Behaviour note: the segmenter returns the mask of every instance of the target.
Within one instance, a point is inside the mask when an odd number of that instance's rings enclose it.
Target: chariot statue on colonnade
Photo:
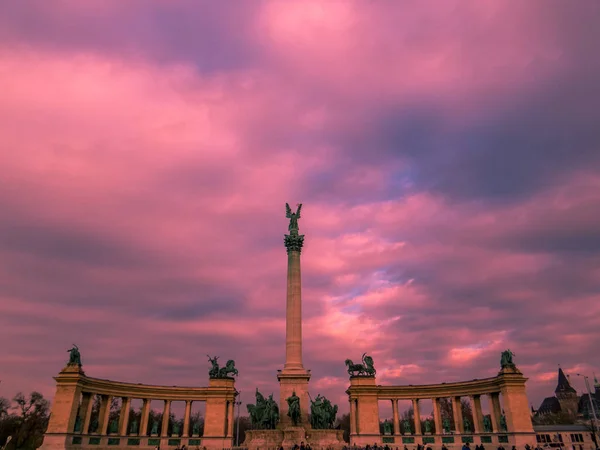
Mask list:
[[[372,357],[364,353],[362,356],[362,364],[356,364],[350,359],[346,359],[345,364],[347,367],[348,374],[352,377],[357,376],[375,376],[376,370],[374,366],[374,362]]]
[[[236,376],[239,374],[237,369],[235,367],[235,360],[228,360],[225,367],[220,368],[218,362],[218,356],[212,357],[211,359],[210,355],[207,355],[212,366],[209,372],[209,378],[228,378],[231,376]]]

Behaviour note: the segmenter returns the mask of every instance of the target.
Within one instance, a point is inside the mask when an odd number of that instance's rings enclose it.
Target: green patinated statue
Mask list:
[[[290,218],[290,222],[288,228],[291,234],[298,234],[299,227],[298,225],[298,221],[301,217],[300,212],[303,204],[297,204],[297,209],[295,213],[293,213],[288,203],[286,203],[286,218]]]
[[[98,422],[98,418],[96,417],[94,417],[90,425],[90,432],[97,432],[98,430],[99,423]]]
[[[273,398],[273,394],[270,395],[268,399],[265,399],[263,395],[256,388],[256,404],[247,404],[247,407],[252,427],[256,429],[275,429],[279,420],[279,409],[277,404]]]
[[[81,431],[81,425],[82,427],[81,421],[81,417],[77,415],[74,427],[74,432],[76,432],[76,433]]]
[[[431,433],[431,423],[429,419],[426,419],[425,422],[425,432],[427,433]]]
[[[70,353],[68,364],[69,365],[73,365],[82,366],[80,352],[77,346],[78,345],[73,344],[73,347],[66,352]]]
[[[404,420],[403,422],[403,426],[404,434],[411,434],[412,430],[411,429],[410,423],[408,420]]]
[[[211,358],[210,355],[207,355],[210,363],[211,363],[211,367],[209,371],[209,378],[228,378],[233,375],[237,376],[239,374],[237,369],[235,367],[235,360],[228,360],[225,367],[219,368],[218,360],[218,356]]]
[[[193,425],[193,427],[192,432],[193,436],[198,436],[200,432],[200,424],[197,422],[196,421]]]
[[[509,348],[501,353],[501,368],[505,368],[507,367],[514,368],[515,366],[514,362],[513,361],[514,354]]]
[[[483,424],[484,432],[492,432],[492,426],[490,418],[487,414],[483,419]]]
[[[116,434],[118,431],[118,424],[116,420],[114,420],[110,422],[109,433],[112,434]]]
[[[285,400],[288,404],[288,411],[287,415],[289,416],[292,421],[292,425],[297,426],[300,422],[301,418],[300,399],[296,394],[294,390],[292,395]]]
[[[362,356],[362,360],[363,364],[356,364],[350,359],[345,360],[345,364],[347,367],[348,374],[352,377],[359,376],[375,376],[376,372],[374,366],[374,362],[372,357],[364,353]]]
[[[138,432],[138,423],[136,420],[132,420],[134,421],[131,423],[130,433],[133,434],[137,434]]]
[[[158,433],[158,421],[153,421],[151,429],[151,435],[157,435]]]
[[[450,431],[450,422],[448,418],[444,418],[442,424],[443,430],[445,433],[449,433]]]
[[[279,408],[277,404],[273,398],[273,394],[270,394],[266,401],[265,416],[264,420],[266,429],[275,429],[278,423],[280,418],[279,413]]]
[[[210,357],[210,355],[207,355],[210,363],[211,363],[212,367],[209,371],[209,377],[212,378],[218,378],[219,372],[218,355],[213,358]]]
[[[471,426],[470,422],[468,418],[464,418],[463,423],[463,425],[465,433],[470,433],[471,431]]]
[[[506,418],[504,414],[502,414],[500,418],[500,427],[502,431],[507,431],[507,427]]]
[[[333,428],[338,410],[338,405],[332,405],[328,399],[318,394],[314,402],[311,397],[311,425],[313,429],[328,429]]]
[[[392,428],[392,423],[387,420],[385,420],[383,424],[383,428],[385,436],[386,435],[391,435],[393,431]]]
[[[179,435],[180,427],[178,422],[173,422],[172,431],[172,435],[176,435],[177,436]]]

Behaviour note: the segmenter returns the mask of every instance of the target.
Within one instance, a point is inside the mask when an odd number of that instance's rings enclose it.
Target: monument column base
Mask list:
[[[202,439],[202,446],[204,447],[216,449],[228,449],[233,447],[233,438],[229,437],[217,437],[203,436]]]
[[[284,370],[278,371],[277,377],[280,384],[280,400],[279,404],[280,410],[280,425],[282,429],[293,426],[291,419],[288,415],[288,404],[286,400],[289,397],[295,392],[300,400],[301,417],[300,418],[301,423],[297,425],[307,427],[311,427],[308,420],[310,411],[309,404],[308,383],[311,376],[310,371],[305,369],[295,370]]]

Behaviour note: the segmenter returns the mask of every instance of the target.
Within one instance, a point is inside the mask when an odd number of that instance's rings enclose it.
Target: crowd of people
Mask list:
[[[383,445],[373,444],[373,446],[367,445],[363,447],[355,446],[346,446],[341,450],[400,450],[399,447],[391,447],[388,445]],[[411,449],[404,445],[402,450],[433,450],[431,446],[427,446],[419,444]],[[538,444],[535,448],[526,443],[523,450],[546,450]],[[461,450],[472,450],[472,449],[469,443],[464,443]],[[474,450],[486,450],[483,444],[475,446]],[[497,450],[507,450],[501,443],[497,448]],[[449,450],[443,443],[440,450]],[[564,448],[556,448],[556,450],[573,450],[575,449]],[[518,450],[516,446],[512,446],[511,450]],[[600,450],[600,448],[595,449]]]

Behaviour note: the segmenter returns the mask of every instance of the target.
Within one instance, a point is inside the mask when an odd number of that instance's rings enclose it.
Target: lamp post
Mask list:
[[[598,421],[595,408],[594,401],[593,397],[592,396],[590,387],[589,383],[589,379],[587,376],[577,373],[576,372],[576,376],[579,376],[584,378],[585,383],[588,394],[589,401],[590,403],[590,407],[592,411],[593,419],[593,431],[595,437],[598,429]],[[596,442],[598,442],[597,439]]]
[[[238,401],[235,401],[235,405],[237,405],[237,421],[236,440],[236,447],[239,447],[239,430],[240,424],[239,417],[240,413],[241,397],[241,391],[239,391],[238,394]]]

